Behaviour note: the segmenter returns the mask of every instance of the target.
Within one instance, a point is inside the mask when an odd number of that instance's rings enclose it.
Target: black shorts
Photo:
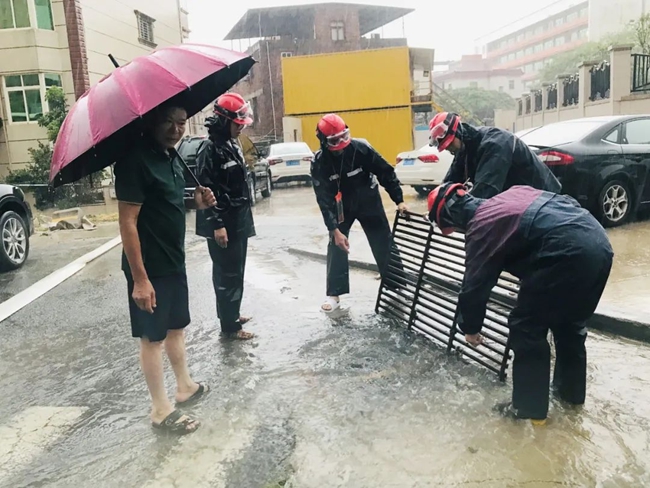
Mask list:
[[[183,329],[190,323],[189,302],[187,278],[185,274],[178,274],[169,276],[149,278],[156,293],[156,307],[153,314],[140,309],[132,298],[134,283],[131,277],[127,275],[128,295],[132,332],[132,336],[138,338],[146,338],[152,342],[162,341],[166,338],[168,330]]]

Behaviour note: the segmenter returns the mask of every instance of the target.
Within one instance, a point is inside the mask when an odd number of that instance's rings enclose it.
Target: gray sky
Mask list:
[[[541,8],[557,2],[553,0],[541,0],[534,2],[526,2],[518,0],[355,0],[351,3],[409,7],[416,8],[415,12],[405,17],[404,22],[400,20],[389,25],[383,29],[383,37],[401,37],[404,31],[410,46],[432,48],[436,50],[436,60],[440,61],[459,58],[461,54],[474,54],[476,39]],[[188,0],[190,29],[192,30],[190,41],[214,44],[239,50],[239,42],[222,41],[224,37],[249,8],[280,6],[295,4],[322,3],[331,3],[326,0],[241,0],[237,1],[221,0]],[[248,43],[244,40],[241,45],[242,50],[248,47]]]

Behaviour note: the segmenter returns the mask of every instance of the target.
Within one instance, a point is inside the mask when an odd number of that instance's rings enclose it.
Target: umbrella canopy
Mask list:
[[[117,69],[84,94],[72,107],[63,123],[55,144],[50,173],[50,181],[55,187],[72,182],[108,166],[123,157],[131,144],[134,136],[139,135],[143,129],[142,117],[163,103],[172,99],[187,110],[189,116],[194,115],[228,90],[246,75],[255,62],[252,58],[244,54],[208,45],[183,44],[178,46],[164,47],[146,56],[140,57]]]

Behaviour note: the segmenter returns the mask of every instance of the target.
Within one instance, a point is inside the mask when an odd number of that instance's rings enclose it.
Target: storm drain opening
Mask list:
[[[376,303],[376,312],[389,316],[446,349],[448,353],[458,354],[464,359],[477,363],[498,375],[501,382],[506,380],[508,364],[512,357],[508,341],[508,316],[515,304],[519,285],[518,279],[503,273],[491,294],[482,331],[485,341],[480,347],[471,347],[466,341],[457,324],[457,303],[465,271],[464,235],[460,234],[445,236],[429,222],[425,215],[408,213],[403,216],[398,213],[394,221],[392,233],[394,246],[391,252],[388,268],[381,282]]]

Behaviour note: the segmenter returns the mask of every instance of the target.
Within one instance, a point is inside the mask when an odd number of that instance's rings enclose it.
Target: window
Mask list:
[[[564,24],[564,18],[562,17],[555,20],[555,26],[558,27]]]
[[[508,61],[512,61],[515,60],[515,53],[510,53],[508,56]]]
[[[135,11],[137,20],[139,37],[139,42],[149,47],[157,47],[154,39],[154,25],[155,19],[152,18],[138,11]]]
[[[627,123],[624,140],[624,144],[637,144],[650,145],[650,119],[642,119],[640,120],[635,120]]]
[[[619,127],[617,127],[607,135],[604,139],[605,141],[618,144],[619,140]]]
[[[341,41],[345,40],[344,23],[342,22],[332,22],[331,25],[331,32],[332,40],[335,41]]]
[[[579,37],[582,38],[586,38],[588,32],[586,28],[585,29],[581,29],[579,32]]]
[[[534,68],[535,71],[539,71],[543,69],[544,65],[545,64],[541,61],[535,63]]]
[[[588,15],[588,8],[586,7],[580,10],[579,16],[582,18],[587,17]]]
[[[527,48],[526,47],[525,54],[527,56],[532,55],[533,53],[533,48],[532,46]]]
[[[27,0],[0,0],[0,29],[27,28],[31,26],[30,21]]]
[[[544,27],[540,25],[536,27],[534,32],[536,36],[539,35],[541,35],[544,31]]]
[[[524,40],[524,35],[525,34],[521,33],[517,35],[516,40],[518,42],[520,42]]]
[[[47,88],[53,86],[61,86],[61,79],[59,74],[42,74],[32,73],[34,74],[10,75],[4,77],[4,82],[8,99],[10,122],[14,123],[21,122],[35,122],[44,113],[44,96]]]
[[[579,37],[579,33],[576,31],[575,31],[571,33],[571,37],[570,38],[571,42],[577,41]]]
[[[516,54],[516,59],[519,59],[523,57],[524,56],[524,52],[522,49],[521,51],[517,51]]]
[[[509,90],[514,90],[515,88],[515,80],[509,80]]]
[[[578,17],[578,12],[574,12],[570,14],[566,17],[567,22],[571,22],[577,19]]]
[[[544,49],[549,49],[553,48],[554,44],[553,40],[549,40],[544,43]]]
[[[555,46],[559,46],[564,44],[565,42],[565,38],[563,37],[559,37],[555,38]]]
[[[35,0],[35,6],[37,25],[38,29],[50,30],[54,30],[54,25],[52,11],[51,0]]]

